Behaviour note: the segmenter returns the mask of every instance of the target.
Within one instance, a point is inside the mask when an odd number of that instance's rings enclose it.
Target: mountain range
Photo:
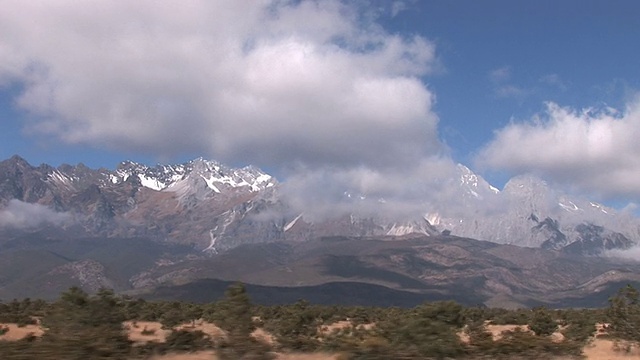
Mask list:
[[[425,205],[424,211],[402,218],[381,214],[338,213],[321,219],[305,217],[305,213],[291,205],[285,195],[286,185],[256,167],[232,168],[220,163],[199,158],[183,164],[148,166],[129,161],[121,162],[115,170],[89,168],[83,165],[33,166],[18,156],[0,162],[0,254],[6,261],[0,276],[0,297],[33,296],[49,288],[52,294],[64,285],[79,283],[90,290],[100,286],[152,294],[158,286],[169,287],[204,279],[240,280],[266,286],[319,286],[346,281],[430,296],[452,296],[461,283],[467,285],[466,298],[482,303],[498,301],[523,305],[561,302],[563,297],[575,299],[588,295],[585,289],[604,289],[609,282],[636,281],[636,263],[604,256],[634,248],[640,240],[640,221],[634,216],[586,199],[560,193],[535,176],[521,176],[510,179],[501,191],[463,165],[457,165],[455,177],[446,181],[447,202]],[[356,203],[361,195],[355,196],[346,188],[343,195]],[[247,272],[246,267],[262,266],[262,271]],[[20,267],[35,264],[28,271]],[[579,272],[568,276],[567,271]]]

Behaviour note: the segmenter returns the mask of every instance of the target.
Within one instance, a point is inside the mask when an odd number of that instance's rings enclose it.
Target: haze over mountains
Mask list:
[[[567,297],[585,296],[585,289],[605,288],[610,281],[636,281],[637,265],[597,256],[614,251],[620,255],[640,242],[640,223],[636,217],[588,200],[559,193],[543,181],[529,175],[513,178],[500,191],[463,165],[457,165],[455,176],[443,180],[431,196],[424,198],[422,211],[394,213],[387,199],[345,188],[332,215],[315,213],[313,200],[305,203],[284,183],[255,167],[234,168],[199,158],[183,164],[147,166],[125,160],[114,170],[65,165],[55,168],[48,165],[33,166],[17,155],[0,163],[0,243],[4,257],[29,259],[43,266],[29,275],[0,275],[0,297],[16,295],[37,296],[37,288],[28,289],[23,282],[51,284],[51,291],[75,281],[86,287],[110,286],[122,291],[213,278],[244,281],[273,286],[320,285],[338,281],[356,281],[425,294],[430,292],[444,298],[462,283],[479,303],[503,295],[521,305],[533,301],[561,301],[547,294],[565,291]],[[417,193],[430,193],[428,182]],[[321,239],[342,239],[338,243]]]

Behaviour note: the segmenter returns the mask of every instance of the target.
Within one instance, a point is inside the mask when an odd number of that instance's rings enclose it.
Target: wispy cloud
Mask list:
[[[635,246],[631,248],[624,250],[619,249],[606,251],[603,255],[608,257],[626,260],[630,260],[640,262],[640,246]]]
[[[522,87],[513,84],[512,79],[512,69],[508,66],[504,66],[490,71],[488,77],[492,84],[494,95],[501,98],[512,98],[521,99],[529,95],[530,91]]]
[[[404,1],[397,0],[392,3],[391,8],[391,16],[394,17],[398,15],[400,13],[407,10],[408,6],[406,2]]]
[[[495,94],[499,97],[504,98],[517,98],[519,99],[525,97],[529,92],[523,88],[514,85],[506,84],[499,84],[494,90]]]
[[[0,227],[17,228],[21,229],[26,228],[31,228],[46,224],[60,225],[73,219],[68,213],[63,213],[57,212],[43,205],[27,203],[15,199],[8,202],[6,207],[0,210]]]
[[[510,67],[506,66],[503,66],[503,67],[495,69],[491,71],[490,70],[489,76],[490,80],[495,83],[502,83],[507,82],[511,80],[511,75],[512,71]]]
[[[562,91],[566,91],[568,89],[568,85],[564,82],[558,74],[548,74],[541,77],[540,76],[539,82],[550,86],[555,87]]]

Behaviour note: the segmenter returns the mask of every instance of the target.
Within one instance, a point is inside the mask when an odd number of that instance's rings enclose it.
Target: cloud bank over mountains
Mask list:
[[[478,165],[499,169],[504,169],[514,172],[531,172],[560,183],[571,185],[578,190],[585,190],[607,197],[618,197],[631,196],[637,199],[640,195],[640,189],[637,185],[640,181],[640,100],[640,95],[629,101],[625,109],[621,111],[612,108],[575,110],[549,101],[545,112],[536,116],[527,122],[513,122],[504,128],[496,131],[494,139],[482,149],[477,157]]]
[[[354,206],[345,200],[352,196],[367,198],[358,205],[364,211],[381,202],[401,214],[423,206],[425,201],[447,201],[446,176],[456,173],[456,165],[438,133],[439,119],[434,109],[436,95],[425,80],[441,65],[433,42],[419,35],[403,36],[388,31],[379,23],[377,15],[359,2],[323,1],[249,1],[121,2],[103,1],[87,3],[63,0],[54,2],[6,1],[0,13],[0,85],[18,87],[17,105],[31,114],[27,130],[71,144],[79,144],[125,152],[140,152],[164,158],[196,153],[228,163],[249,163],[275,171],[286,179],[288,195],[301,204],[312,202],[321,213]],[[495,138],[478,153],[477,164],[487,169],[536,173],[560,183],[608,196],[640,195],[636,185],[640,179],[640,150],[635,139],[640,127],[640,112],[637,98],[624,111],[580,112],[550,102],[546,112],[527,122],[515,122],[495,132]],[[509,67],[490,74],[494,82],[509,90]],[[406,3],[396,2],[392,10],[396,16]]]

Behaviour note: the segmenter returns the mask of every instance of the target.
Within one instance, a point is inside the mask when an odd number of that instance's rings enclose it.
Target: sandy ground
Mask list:
[[[0,323],[0,327],[4,328],[8,327],[10,330],[3,335],[0,335],[0,340],[11,341],[16,341],[24,338],[31,334],[35,336],[42,336],[44,333],[43,329],[38,325],[27,325],[23,327],[18,327],[17,324],[6,324]]]
[[[353,327],[353,323],[348,320],[342,320],[344,321],[339,321],[331,324],[327,324],[319,326],[317,331],[319,335],[328,335],[335,331],[348,329]],[[376,326],[373,322],[368,324],[361,324],[357,326],[357,329],[367,330],[371,330]]]
[[[598,323],[596,336],[591,343],[584,348],[584,355],[587,360],[621,360],[640,359],[640,348],[634,348],[628,352],[615,350],[614,341],[602,337],[607,333]],[[123,323],[130,339],[135,342],[142,343],[153,341],[162,342],[166,340],[166,336],[170,334],[170,330],[163,330],[161,324],[157,322],[136,321]],[[24,338],[30,334],[41,337],[45,331],[38,325],[29,325],[22,327],[10,324],[0,324],[1,327],[8,327],[10,331],[0,336],[0,340],[11,341],[16,341]],[[218,360],[214,351],[202,351],[188,354],[170,354],[153,357],[149,360]],[[199,320],[192,324],[184,324],[177,327],[177,329],[192,330],[201,330],[213,339],[218,339],[225,336],[224,331],[213,324]],[[308,354],[296,353],[292,354],[277,354],[277,360],[337,360],[337,355],[320,353]],[[487,325],[487,330],[491,332],[495,340],[499,339],[503,331],[514,330],[518,325]],[[346,329],[353,325],[348,321],[342,321],[332,324],[323,326],[318,329],[320,333],[328,334],[337,329]],[[273,336],[259,327],[253,334],[254,338],[269,344],[275,344]],[[558,333],[554,334],[557,341],[562,341],[562,334]],[[459,333],[463,341],[468,340],[464,333]],[[530,331],[526,326],[520,326],[523,330]],[[151,334],[142,334],[145,330]]]
[[[506,331],[514,331],[518,326],[521,330],[533,333],[529,328],[527,325],[485,325],[486,329],[492,334],[493,338],[494,341],[498,340],[502,337],[502,333]]]
[[[258,328],[251,334],[253,338],[261,342],[270,346],[276,345],[276,341],[274,336],[268,332],[261,328]]]
[[[607,339],[596,339],[584,348],[584,354],[588,360],[621,360],[640,359],[640,349],[636,348],[632,349],[630,352],[618,351],[614,351],[614,342]]]

